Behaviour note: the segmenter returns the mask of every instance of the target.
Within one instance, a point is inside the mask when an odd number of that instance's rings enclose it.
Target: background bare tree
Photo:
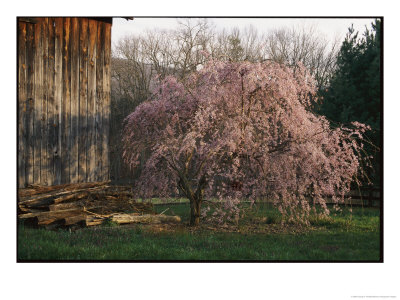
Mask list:
[[[253,26],[248,26],[242,31],[236,27],[229,31],[223,30],[213,35],[210,39],[208,50],[213,58],[220,60],[243,61],[249,61],[254,62],[261,61],[263,57],[262,54],[262,50],[263,46],[261,37]]]
[[[264,54],[265,58],[294,67],[299,61],[307,68],[317,81],[317,86],[320,90],[326,86],[335,67],[336,57],[340,46],[339,39],[335,39],[331,44],[312,26],[308,27],[303,26],[299,28],[284,28],[273,30],[267,33],[264,39]]]
[[[201,51],[207,50],[207,46],[212,36],[212,30],[206,18],[195,21],[186,18],[186,20],[177,22],[179,26],[177,30],[172,31],[172,39],[174,43],[174,50],[171,54],[173,62],[173,66],[176,71],[177,76],[182,79],[186,77],[191,72],[195,71],[199,65],[204,63],[205,58]]]
[[[128,99],[136,105],[149,95],[150,82],[154,72],[146,56],[145,49],[145,43],[143,37],[126,37],[118,42],[114,50],[112,59],[113,67],[112,72],[114,97]]]
[[[111,179],[131,178],[134,174],[122,164],[122,150],[121,145],[123,122],[124,118],[139,104],[147,99],[150,95],[150,85],[153,74],[153,69],[146,56],[144,38],[132,36],[120,40],[115,46],[112,57],[112,81],[110,135],[110,165]]]

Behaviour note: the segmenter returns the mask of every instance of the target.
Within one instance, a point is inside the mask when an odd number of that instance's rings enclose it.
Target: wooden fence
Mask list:
[[[382,199],[381,189],[378,187],[365,187],[367,188],[362,188],[359,190],[353,190],[348,194],[351,198],[350,200],[346,200],[346,204],[357,205],[372,207],[380,207]]]
[[[67,183],[102,181],[109,179],[109,155],[108,151],[110,102],[111,21],[106,18],[101,19],[91,18],[18,18],[18,187],[24,187],[33,184],[53,185]]]

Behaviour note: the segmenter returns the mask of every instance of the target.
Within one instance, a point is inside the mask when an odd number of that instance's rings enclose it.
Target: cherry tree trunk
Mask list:
[[[191,208],[190,215],[190,226],[195,226],[199,225],[200,219],[200,211],[202,199],[200,198],[193,198],[188,200],[190,200],[190,210]]]

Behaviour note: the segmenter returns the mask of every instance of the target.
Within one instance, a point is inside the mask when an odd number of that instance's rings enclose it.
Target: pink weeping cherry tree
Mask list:
[[[180,192],[190,200],[190,225],[199,225],[202,202],[209,197],[227,200],[226,210],[238,212],[237,205],[242,199],[253,200],[265,197],[272,199],[282,214],[288,219],[307,222],[310,213],[319,207],[318,211],[326,214],[330,213],[324,197],[331,194],[335,203],[340,203],[348,192],[352,181],[357,179],[362,173],[361,153],[363,149],[362,141],[363,133],[369,128],[355,121],[350,128],[332,128],[326,118],[314,114],[311,110],[316,91],[315,82],[302,65],[296,66],[296,70],[271,62],[258,63],[240,62],[225,62],[209,60],[202,69],[193,73],[182,81],[167,76],[157,88],[152,99],[139,105],[124,121],[124,161],[134,169],[144,162],[136,187],[143,197],[166,196]]]

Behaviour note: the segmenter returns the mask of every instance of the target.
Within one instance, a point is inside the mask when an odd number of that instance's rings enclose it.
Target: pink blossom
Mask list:
[[[133,169],[145,161],[140,178],[136,184],[138,192],[144,197],[152,195],[167,196],[178,189],[194,203],[201,202],[204,197],[216,197],[221,200],[221,205],[213,214],[221,220],[236,220],[239,215],[240,199],[271,198],[287,220],[306,220],[313,207],[320,206],[325,214],[329,213],[325,199],[327,195],[341,195],[334,200],[340,204],[350,189],[351,181],[363,174],[361,157],[363,133],[369,128],[358,122],[353,123],[354,128],[343,127],[332,129],[325,117],[313,114],[310,109],[315,99],[316,88],[314,81],[303,66],[299,65],[299,71],[295,73],[289,68],[275,63],[224,62],[209,60],[201,70],[193,73],[181,83],[175,77],[166,77],[157,89],[152,100],[141,104],[125,119],[124,144],[124,159]],[[241,190],[232,190],[231,182],[240,182]],[[203,211],[203,216],[207,215],[209,211]],[[200,216],[200,209],[195,214]]]

